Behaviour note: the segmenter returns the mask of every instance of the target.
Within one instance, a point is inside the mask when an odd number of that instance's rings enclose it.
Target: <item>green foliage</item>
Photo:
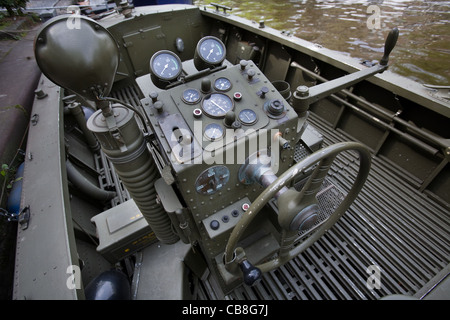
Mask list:
[[[10,167],[6,164],[2,164],[0,173],[2,176],[6,176],[7,171],[9,168]]]
[[[26,7],[26,3],[30,0],[0,0],[0,7],[4,7],[9,12],[7,13],[11,16],[13,16],[16,14],[14,10],[15,9],[19,15],[22,15],[23,14],[22,9],[25,9]]]

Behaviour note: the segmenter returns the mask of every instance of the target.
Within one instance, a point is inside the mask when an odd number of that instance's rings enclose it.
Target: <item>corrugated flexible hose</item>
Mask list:
[[[100,143],[103,151],[113,165],[116,172],[127,190],[158,239],[162,242],[168,244],[172,244],[178,241],[179,237],[174,233],[169,215],[165,211],[162,206],[156,202],[156,191],[154,185],[155,182],[160,176],[151,154],[147,146],[142,133],[138,126],[134,116],[134,112],[126,108],[117,105],[113,108],[114,112],[115,124],[117,128],[114,132],[119,134],[113,135],[108,127],[107,122],[100,111],[95,112],[88,121],[88,128],[93,131]]]

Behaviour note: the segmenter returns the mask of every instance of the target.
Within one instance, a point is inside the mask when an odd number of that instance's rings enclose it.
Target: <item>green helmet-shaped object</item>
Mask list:
[[[107,96],[111,89],[120,59],[118,44],[110,33],[103,27],[92,19],[78,15],[66,15],[52,18],[42,26],[35,39],[34,48],[36,60],[41,70],[51,81],[88,99],[95,101],[98,97]]]

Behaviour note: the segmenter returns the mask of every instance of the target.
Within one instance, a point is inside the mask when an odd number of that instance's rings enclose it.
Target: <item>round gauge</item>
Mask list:
[[[231,81],[228,79],[224,77],[222,77],[217,79],[216,79],[214,83],[214,88],[219,91],[226,91],[230,90],[231,86]]]
[[[200,93],[197,89],[191,88],[184,90],[182,94],[182,99],[185,103],[190,104],[195,104],[199,102],[201,98],[201,94]]]
[[[224,131],[223,127],[219,124],[215,123],[211,123],[206,126],[204,131],[204,135],[208,140],[213,141],[217,140],[223,137],[224,133]]]
[[[181,61],[179,57],[171,51],[166,50],[162,50],[155,53],[152,57],[150,61],[150,69],[153,75],[163,80],[173,80],[177,78],[182,72]]]
[[[238,117],[241,123],[245,125],[250,125],[256,122],[257,120],[257,115],[254,110],[249,109],[245,109],[240,112]]]
[[[211,36],[203,37],[198,43],[194,57],[194,63],[196,67],[199,71],[204,69],[221,65],[224,60],[226,56],[226,50],[225,46],[222,41],[215,37]]]
[[[227,112],[233,110],[234,107],[232,99],[226,95],[221,93],[213,93],[204,97],[202,104],[202,108],[205,113],[211,117],[215,118],[219,118],[224,117]]]
[[[196,191],[201,194],[205,195],[209,195],[213,194],[223,188],[227,183],[229,181],[230,175],[229,169],[226,166],[220,165],[218,166],[214,166],[207,169],[202,172],[197,178],[195,184]]]

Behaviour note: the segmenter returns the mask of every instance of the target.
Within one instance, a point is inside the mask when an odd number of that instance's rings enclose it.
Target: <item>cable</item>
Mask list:
[[[150,121],[147,117],[147,122],[145,119],[143,115],[135,108],[129,104],[122,101],[118,99],[110,97],[98,97],[99,100],[104,100],[112,102],[118,103],[131,110],[136,113],[142,122],[144,126],[144,131],[145,129],[146,133],[149,133],[146,126],[150,123]]]

